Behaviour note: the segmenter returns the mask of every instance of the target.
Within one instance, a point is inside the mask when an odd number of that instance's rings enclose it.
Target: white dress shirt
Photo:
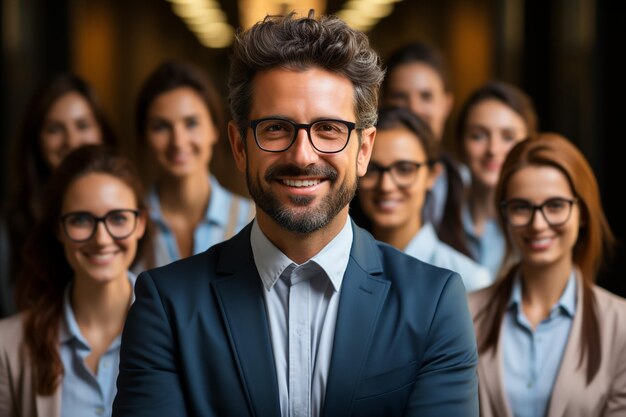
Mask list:
[[[255,221],[251,231],[251,245],[255,263],[265,289],[264,296],[270,331],[280,398],[281,416],[286,417],[316,417],[321,414],[329,371],[342,280],[348,263],[353,237],[351,222],[349,217],[340,233],[316,255],[305,263],[297,265],[270,242]]]

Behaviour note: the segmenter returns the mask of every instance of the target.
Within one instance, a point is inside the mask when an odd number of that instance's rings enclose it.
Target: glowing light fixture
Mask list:
[[[197,37],[202,44],[210,48],[224,48],[230,46],[234,39],[234,28],[228,23],[227,17],[217,0],[168,0],[172,5],[172,10],[185,22],[188,27]],[[262,20],[267,15],[283,15],[294,10],[298,15],[306,16],[310,9],[314,9],[316,17],[326,13],[327,0],[238,0],[238,6],[242,27],[247,28]],[[340,11],[334,13],[355,29],[367,31],[377,24],[379,20],[388,16],[393,10],[394,4],[403,0],[348,0]]]
[[[369,30],[382,19],[388,16],[393,10],[394,4],[403,0],[351,0],[346,2],[342,9],[335,14],[341,18],[352,27],[365,32]]]
[[[172,5],[172,11],[182,19],[203,45],[212,48],[225,48],[232,44],[234,37],[234,28],[227,21],[227,17],[225,13],[218,2],[214,0],[168,0]]]
[[[265,18],[266,15],[283,15],[294,10],[299,16],[307,16],[310,9],[314,9],[316,17],[322,15],[326,10],[326,0],[238,0],[238,6],[242,27],[248,28]]]

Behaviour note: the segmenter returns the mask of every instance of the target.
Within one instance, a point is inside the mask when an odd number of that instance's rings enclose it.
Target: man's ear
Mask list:
[[[357,157],[357,173],[358,177],[362,177],[366,173],[367,169],[371,156],[375,139],[376,131],[376,127],[370,127],[363,130],[361,134],[361,139]]]
[[[228,135],[234,159],[238,169],[242,172],[245,172],[246,168],[246,160],[247,156],[245,147],[246,145],[244,140],[242,140],[240,132],[238,127],[236,123],[231,120],[228,124]]]

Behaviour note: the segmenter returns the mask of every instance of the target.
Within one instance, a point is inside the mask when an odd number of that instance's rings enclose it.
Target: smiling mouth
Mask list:
[[[304,180],[303,180],[282,179],[283,184],[287,185],[287,186],[299,188],[302,187],[310,187],[318,184],[322,181],[320,179]]]

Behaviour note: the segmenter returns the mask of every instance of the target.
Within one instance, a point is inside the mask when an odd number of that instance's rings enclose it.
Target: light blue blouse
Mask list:
[[[515,278],[509,303],[503,322],[503,379],[508,401],[514,417],[541,417],[545,416],[555,381],[569,336],[576,309],[576,279],[573,271],[560,298],[551,309],[548,317],[539,323],[534,331],[521,307],[522,299],[522,288],[520,276]]]
[[[440,241],[435,231],[434,226],[430,223],[426,223],[408,244],[404,252],[425,262],[432,264],[436,266],[449,269],[460,274],[467,292],[472,291],[488,286],[492,281],[488,270],[475,262],[471,259],[445,243]]]
[[[214,176],[210,176],[211,194],[204,218],[194,231],[193,254],[197,254],[216,244],[228,239],[238,232],[250,222],[254,216],[254,205],[251,200],[237,195],[223,188]],[[147,200],[151,218],[155,224],[156,232],[154,238],[155,266],[161,266],[172,262],[181,258],[176,238],[163,217],[156,187],[152,187]]]
[[[61,327],[60,336],[60,355],[64,370],[61,393],[61,417],[106,417],[111,416],[113,400],[116,394],[116,384],[119,368],[119,353],[121,341],[121,334],[115,339],[100,359],[95,376],[85,363],[85,359],[91,354],[91,347],[83,336],[77,323],[70,303],[70,286],[65,291],[63,306],[63,315],[64,323]],[[136,275],[129,271],[128,277],[134,290]],[[135,298],[133,290],[132,303]]]
[[[488,269],[493,280],[495,280],[504,259],[505,251],[505,238],[503,233],[495,219],[489,219],[485,224],[482,235],[475,234],[473,220],[468,206],[464,205],[462,209],[462,219],[465,237],[467,246],[474,259],[481,265]]]

